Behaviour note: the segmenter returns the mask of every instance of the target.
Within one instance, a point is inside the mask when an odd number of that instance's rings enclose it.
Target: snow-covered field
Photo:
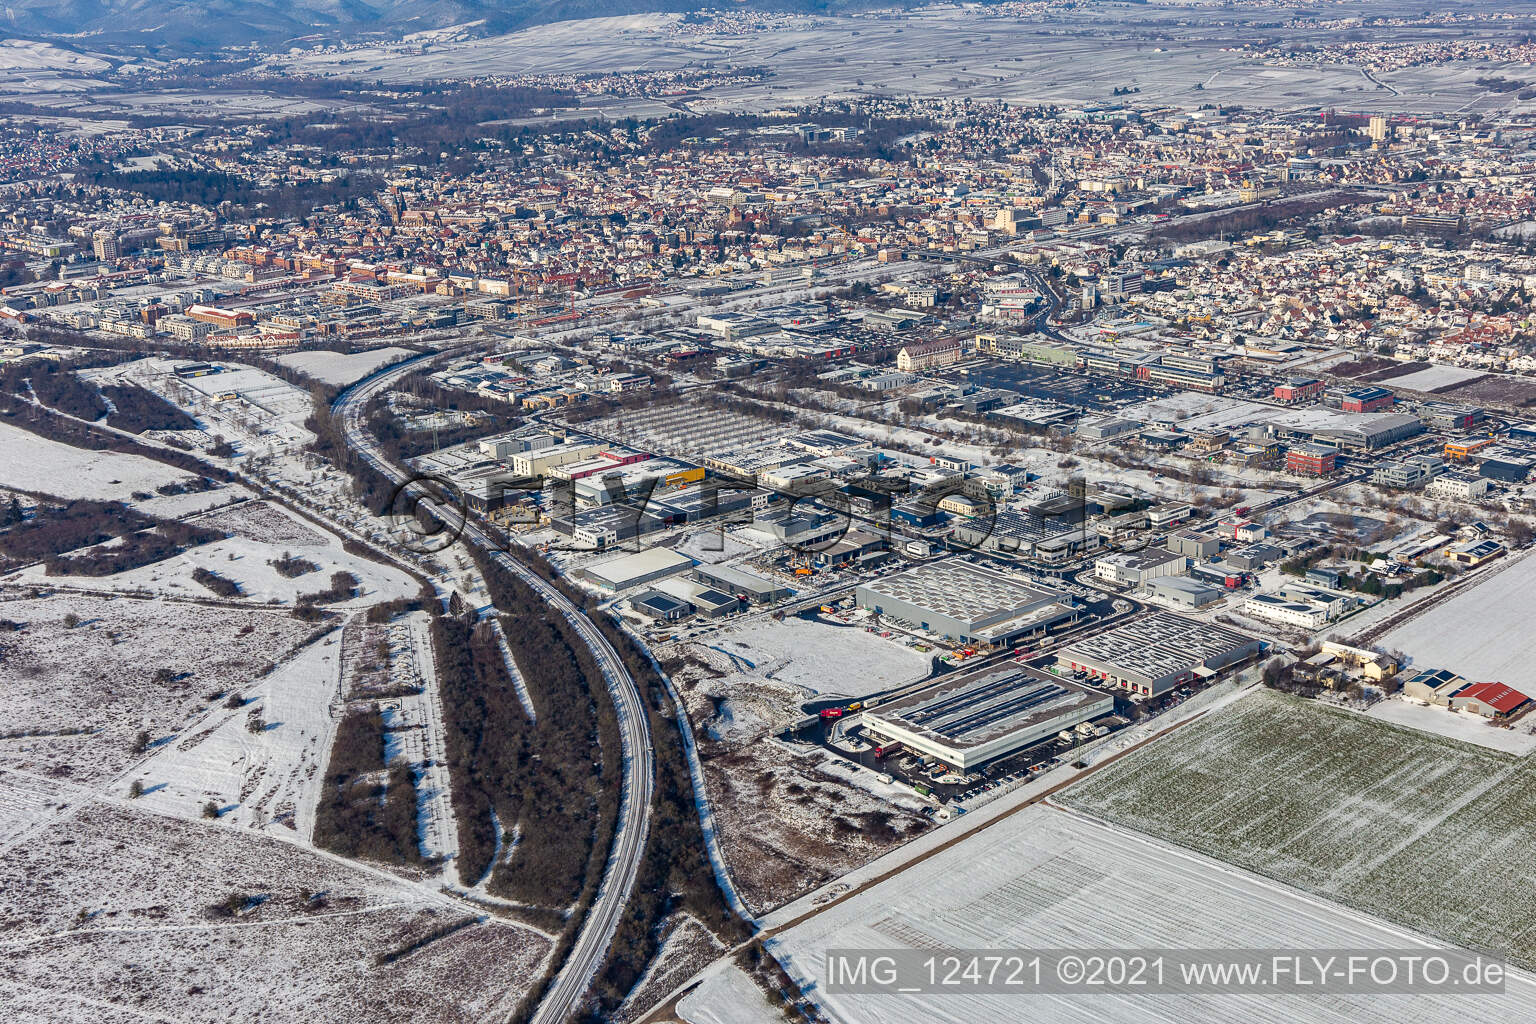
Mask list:
[[[1078,997],[990,995],[949,992],[938,995],[841,995],[824,991],[826,957],[828,949],[1020,949],[1111,948],[1319,949],[1432,947],[1432,940],[1209,860],[1047,805],[1037,804],[785,932],[766,944],[839,1024],[909,1021],[949,1024],[1012,1020],[1116,1024],[1120,1022],[1269,1021],[1308,1024],[1343,1020],[1399,1024],[1406,1006],[1401,997],[1190,995],[1133,996],[1100,991]],[[1536,1015],[1536,986],[1520,974],[1499,997],[1414,996],[1412,1020],[1423,1024],[1512,1021]]]
[[[1413,668],[1446,668],[1475,681],[1502,681],[1536,697],[1536,631],[1530,628],[1530,610],[1536,606],[1536,559],[1530,553],[1508,557],[1506,564],[1491,566],[1488,578],[1399,626],[1379,640],[1389,649],[1399,649],[1410,657]]]
[[[709,646],[742,662],[743,669],[817,692],[857,698],[921,679],[931,670],[931,657],[858,627],[836,626],[795,617],[779,622],[763,617],[710,636]]]
[[[159,485],[191,481],[192,475],[168,465],[136,455],[107,451],[90,451],[53,441],[6,423],[0,423],[0,486],[46,493],[69,499],[126,500],[136,491],[153,492]]]
[[[23,624],[21,631],[0,633],[0,699],[4,706],[2,734],[36,731],[40,735],[0,737],[0,763],[78,781],[104,780],[118,774],[141,756],[132,750],[137,732],[147,730],[152,745],[176,741],[227,692],[248,686],[266,664],[281,661],[314,627],[283,613],[76,594],[30,597],[12,589],[0,603],[0,617]],[[154,679],[162,667],[172,676],[168,681]],[[72,629],[64,623],[71,613],[80,620]]]
[[[1432,391],[1478,378],[1486,375],[1484,371],[1445,365],[1436,365],[1424,369],[1380,381],[1381,385],[1424,392]]]
[[[678,1016],[688,1024],[781,1024],[785,1017],[769,1000],[767,996],[743,970],[730,961],[722,961],[705,974],[700,984],[680,1000],[677,1006]]]
[[[26,801],[0,816],[0,900],[5,907],[6,930],[0,940],[0,1000],[10,1021],[56,1024],[144,1021],[208,1024],[234,1020],[304,1021],[321,1024],[387,1021],[403,1024],[453,1024],[505,1017],[541,967],[550,945],[546,936],[502,919],[485,917],[429,887],[220,823],[164,817],[130,803],[97,801],[78,787],[0,769],[0,790]],[[468,926],[406,953],[408,947],[460,922]]]
[[[1536,861],[1512,853],[1536,841],[1536,762],[1264,690],[1257,691],[1127,756],[1065,791],[1058,799],[1072,807],[1390,920],[1474,948],[1490,950],[1526,967],[1536,964],[1536,940],[1528,926],[1536,912]],[[1491,876],[1501,883],[1469,901],[1467,891]]]
[[[222,821],[262,829],[286,828],[307,841],[313,832],[315,809],[335,727],[332,705],[339,693],[340,628],[309,644],[266,676],[253,680],[236,690],[246,701],[238,710],[219,704],[185,730],[185,736],[162,745],[132,775],[144,785],[143,806],[189,817],[211,799],[223,809]],[[251,731],[252,718],[261,724],[259,731]]]
[[[357,597],[326,606],[338,610],[347,610],[414,594],[418,586],[405,572],[347,552],[335,535],[320,535],[316,529],[276,506],[267,505],[252,514],[268,519],[273,513],[290,520],[292,532],[307,531],[322,539],[322,545],[259,541],[241,535],[194,547],[172,558],[113,575],[100,577],[45,575],[45,566],[33,566],[13,576],[18,582],[62,586],[100,592],[144,592],[180,598],[211,598],[211,592],[191,576],[196,569],[203,568],[239,584],[242,598],[259,603],[292,604],[301,596],[327,590],[332,572],[347,571],[359,580]],[[292,552],[318,565],[317,570],[292,578],[284,577],[271,563]],[[224,513],[222,520],[239,520],[239,509]],[[267,527],[260,524],[248,532],[259,532]]]
[[[1477,715],[1428,705],[1405,699],[1385,699],[1374,704],[1364,713],[1371,718],[1474,744],[1523,756],[1536,750],[1536,721],[1523,721],[1512,728],[1499,728]]]
[[[347,385],[366,377],[376,369],[415,353],[395,346],[367,351],[349,354],[322,350],[289,353],[277,357],[278,362],[295,369],[314,379],[333,385]]]

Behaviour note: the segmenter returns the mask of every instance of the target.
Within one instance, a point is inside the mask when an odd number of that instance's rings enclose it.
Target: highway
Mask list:
[[[634,887],[649,830],[654,781],[654,757],[647,714],[638,688],[615,649],[591,620],[559,590],[507,553],[472,519],[467,519],[459,540],[480,548],[488,557],[516,575],[565,617],[595,657],[615,706],[621,744],[622,774],[618,819],[601,885],[573,947],[533,1016],[534,1024],[556,1024],[572,1017],[602,963]],[[391,463],[365,428],[362,416],[366,403],[422,363],[442,354],[432,353],[387,367],[344,390],[332,405],[332,414],[340,418],[346,444],[377,470],[400,485],[412,478],[408,469]],[[448,511],[444,520],[454,522],[457,512]]]

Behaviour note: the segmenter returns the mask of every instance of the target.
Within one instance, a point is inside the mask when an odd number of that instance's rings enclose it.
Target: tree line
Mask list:
[[[377,706],[350,713],[339,723],[316,812],[315,843],[339,855],[405,865],[423,865],[417,834],[417,803],[414,775],[410,766],[400,759],[386,765],[385,728],[382,713]]]

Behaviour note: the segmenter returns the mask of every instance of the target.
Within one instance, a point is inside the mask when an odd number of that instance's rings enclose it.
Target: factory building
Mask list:
[[[1182,530],[1169,535],[1164,545],[1167,550],[1184,557],[1198,559],[1211,559],[1220,553],[1220,539],[1212,535],[1192,530]]]
[[[1184,576],[1167,576],[1149,581],[1147,586],[1150,598],[1164,606],[1184,610],[1194,610],[1225,598],[1226,590],[1222,587],[1213,586]]]
[[[1098,679],[1140,695],[1159,696],[1198,677],[1207,677],[1261,652],[1261,641],[1230,629],[1168,613],[1160,613],[1069,645],[1057,653],[1057,664],[1073,671],[1084,671]]]
[[[1041,632],[1058,623],[1075,621],[1081,613],[1065,595],[1024,584],[1006,574],[953,559],[921,566],[858,586],[856,596],[857,606],[912,623],[922,629],[968,643],[983,645],[1000,645],[1029,634]]]
[[[695,565],[692,559],[665,548],[652,548],[642,551],[608,558],[583,566],[577,574],[602,589],[615,592],[650,583],[684,572]]]
[[[709,587],[753,604],[766,604],[783,599],[791,595],[791,589],[753,572],[724,565],[700,565],[693,570],[693,578]]]
[[[864,714],[865,730],[875,741],[898,742],[915,751],[936,758],[964,774],[1079,724],[1113,712],[1113,698],[1108,694],[1013,663],[952,675],[933,687]]]
[[[1187,568],[1187,559],[1183,556],[1161,548],[1148,548],[1140,551],[1115,553],[1099,558],[1095,563],[1094,574],[1096,578],[1127,587],[1141,586],[1158,577],[1174,576],[1184,573]]]

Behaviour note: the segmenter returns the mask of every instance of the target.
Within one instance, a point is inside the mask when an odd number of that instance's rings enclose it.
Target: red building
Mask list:
[[[1340,407],[1344,412],[1373,412],[1393,407],[1395,395],[1387,389],[1378,387],[1369,387],[1355,390],[1344,395],[1341,400]]]
[[[1320,445],[1305,445],[1290,449],[1287,453],[1286,466],[1288,471],[1299,474],[1324,476],[1332,474],[1336,470],[1337,449]]]
[[[1277,400],[1288,404],[1312,400],[1317,397],[1323,392],[1325,385],[1323,381],[1313,378],[1294,378],[1286,382],[1275,386],[1272,396]]]

